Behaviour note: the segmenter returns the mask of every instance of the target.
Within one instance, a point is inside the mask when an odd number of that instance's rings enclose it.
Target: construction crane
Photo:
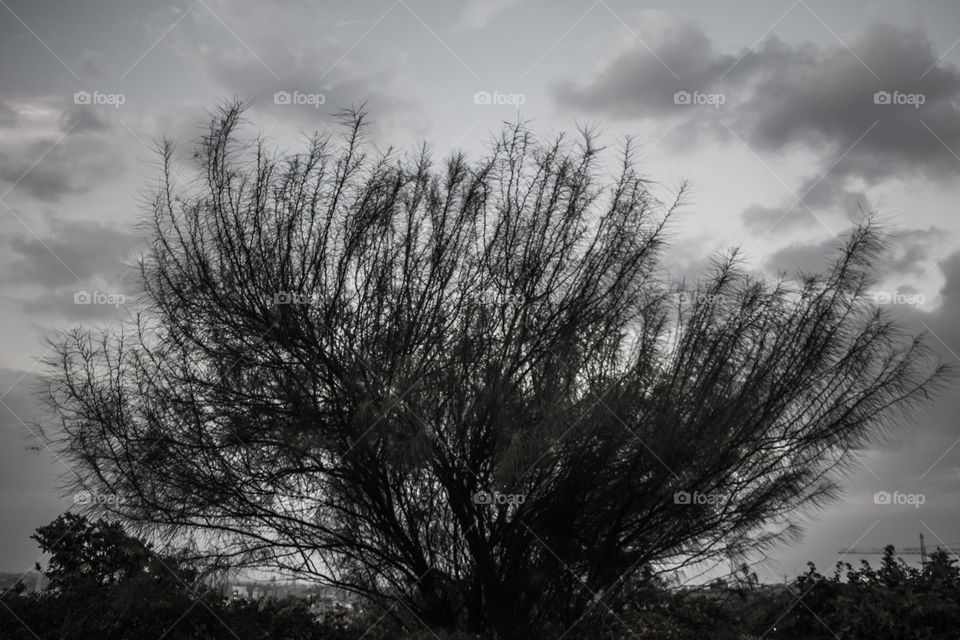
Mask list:
[[[920,547],[905,547],[896,549],[897,555],[921,555],[921,566],[925,566],[927,559],[927,551],[922,531],[919,535]],[[882,555],[884,552],[884,548],[878,548],[844,548],[838,552],[843,555]],[[960,543],[956,544],[944,545],[948,548],[960,548]]]

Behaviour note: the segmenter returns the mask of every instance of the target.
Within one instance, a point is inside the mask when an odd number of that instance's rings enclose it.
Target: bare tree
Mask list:
[[[871,267],[884,242],[871,219],[855,229],[825,274],[767,282],[743,269],[735,253],[720,260],[691,292],[667,284],[659,265],[670,215],[682,201],[661,203],[636,168],[629,142],[613,177],[599,170],[600,150],[590,134],[543,142],[522,125],[506,127],[483,161],[454,154],[437,167],[426,150],[410,155],[371,149],[363,113],[343,113],[344,137],[315,136],[304,151],[282,156],[236,141],[242,108],[233,104],[215,115],[197,150],[204,179],[175,189],[172,146],[164,145],[162,182],[152,206],[150,248],[141,261],[142,312],[119,331],[63,333],[51,364],[49,397],[60,419],[46,430],[52,442],[78,467],[83,488],[122,497],[99,506],[135,525],[189,539],[199,553],[238,566],[265,566],[346,588],[432,625],[496,630],[502,638],[532,637],[547,625],[571,626],[592,609],[613,610],[642,571],[702,560],[796,534],[789,514],[830,498],[851,450],[926,395],[945,375],[922,340],[906,336],[870,302]]]

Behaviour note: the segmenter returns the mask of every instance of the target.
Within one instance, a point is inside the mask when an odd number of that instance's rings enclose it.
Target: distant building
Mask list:
[[[26,593],[34,593],[42,591],[47,588],[49,581],[42,573],[34,571],[30,571],[26,573],[0,573],[0,591],[14,587],[17,582],[22,582],[26,588]]]
[[[350,600],[349,596],[341,590],[329,589],[301,582],[283,582],[275,580],[269,581],[248,581],[225,583],[219,588],[221,595],[230,600],[252,600],[294,598],[310,600],[320,596],[340,600]]]
[[[245,585],[237,584],[233,584],[228,586],[228,598],[231,600],[239,600],[248,599],[249,595],[248,589]]]

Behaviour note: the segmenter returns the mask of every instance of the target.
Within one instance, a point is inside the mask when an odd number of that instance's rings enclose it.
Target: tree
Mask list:
[[[750,565],[744,561],[731,576],[731,585],[740,598],[746,600],[750,593],[756,590],[759,585],[759,578],[756,572],[751,571]]]
[[[149,545],[127,534],[119,523],[102,520],[92,522],[82,515],[64,513],[47,525],[38,528],[31,538],[37,541],[42,551],[50,556],[47,568],[43,571],[49,581],[48,591],[60,594],[81,594],[98,587],[132,583],[142,579],[169,589],[181,590],[194,584],[196,573],[172,557],[163,557],[155,553]],[[42,570],[38,563],[37,570]]]
[[[91,521],[80,515],[65,513],[36,531],[33,537],[49,560],[44,572],[50,583],[45,591],[10,600],[0,625],[4,637],[15,637],[84,638],[91,637],[122,640],[131,638],[164,636],[173,640],[199,637],[216,638],[234,637],[213,609],[220,608],[216,598],[196,582],[197,573],[179,557],[159,554],[141,540],[128,535],[117,522]]]
[[[21,582],[11,591],[0,593],[4,605],[0,610],[0,638],[49,638],[54,639],[97,638],[107,640],[161,637],[172,640],[259,638],[293,640],[345,637],[330,635],[331,628],[317,625],[306,601],[296,599],[228,602],[198,580],[198,572],[180,557],[160,554],[142,540],[128,534],[119,523],[102,520],[92,521],[83,516],[67,513],[45,526],[38,528],[33,536],[49,559],[45,573],[50,582],[46,591],[26,595]]]
[[[174,187],[173,145],[162,146],[164,168],[148,222],[151,244],[141,261],[142,311],[118,330],[74,330],[56,339],[48,395],[59,420],[46,430],[53,446],[76,464],[83,489],[116,494],[120,499],[99,506],[130,523],[181,537],[210,562],[265,566],[355,591],[397,616],[410,614],[438,628],[494,629],[503,637],[531,637],[546,624],[568,627],[593,608],[613,608],[645,565],[662,570],[795,535],[789,514],[829,499],[850,451],[926,396],[946,374],[921,338],[910,338],[870,303],[871,268],[883,248],[882,234],[870,217],[855,228],[827,273],[769,282],[749,273],[735,252],[718,260],[691,292],[669,282],[659,265],[671,216],[684,198],[663,204],[636,168],[629,141],[612,178],[600,170],[601,150],[588,130],[577,139],[540,140],[523,125],[507,126],[481,161],[455,152],[437,167],[426,148],[412,155],[371,150],[364,113],[343,113],[344,136],[314,136],[304,151],[282,156],[239,140],[242,108],[230,104],[216,113],[196,152],[203,177],[186,187]]]

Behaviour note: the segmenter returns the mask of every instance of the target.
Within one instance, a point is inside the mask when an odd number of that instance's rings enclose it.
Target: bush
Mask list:
[[[879,568],[875,570],[865,560],[857,570],[847,563],[838,564],[833,576],[827,577],[817,572],[812,562],[807,572],[798,579],[796,587],[799,602],[778,625],[778,632],[783,630],[783,637],[799,637],[812,639],[933,640],[956,638],[956,630],[960,624],[960,573],[954,560],[943,550],[936,550],[922,569],[910,567],[897,557],[893,546],[887,546]]]
[[[181,559],[160,555],[115,524],[66,514],[35,533],[41,548],[52,556],[45,573],[51,584],[45,592],[27,594],[22,582],[0,594],[0,637],[5,640],[76,639],[120,640],[162,637],[166,640],[362,640],[497,640],[491,636],[426,628],[417,617],[398,606],[388,612],[371,608],[358,615],[331,613],[318,622],[305,600],[293,599],[227,602],[197,581],[197,571]],[[907,566],[888,546],[877,570],[864,561],[859,569],[840,563],[831,577],[820,574],[812,563],[789,590],[760,589],[755,581],[718,582],[698,590],[673,590],[647,570],[617,593],[593,605],[572,628],[548,624],[540,638],[574,640],[700,640],[745,640],[763,638],[788,638],[792,640],[953,640],[960,625],[960,569],[945,551],[937,550],[921,570]]]

